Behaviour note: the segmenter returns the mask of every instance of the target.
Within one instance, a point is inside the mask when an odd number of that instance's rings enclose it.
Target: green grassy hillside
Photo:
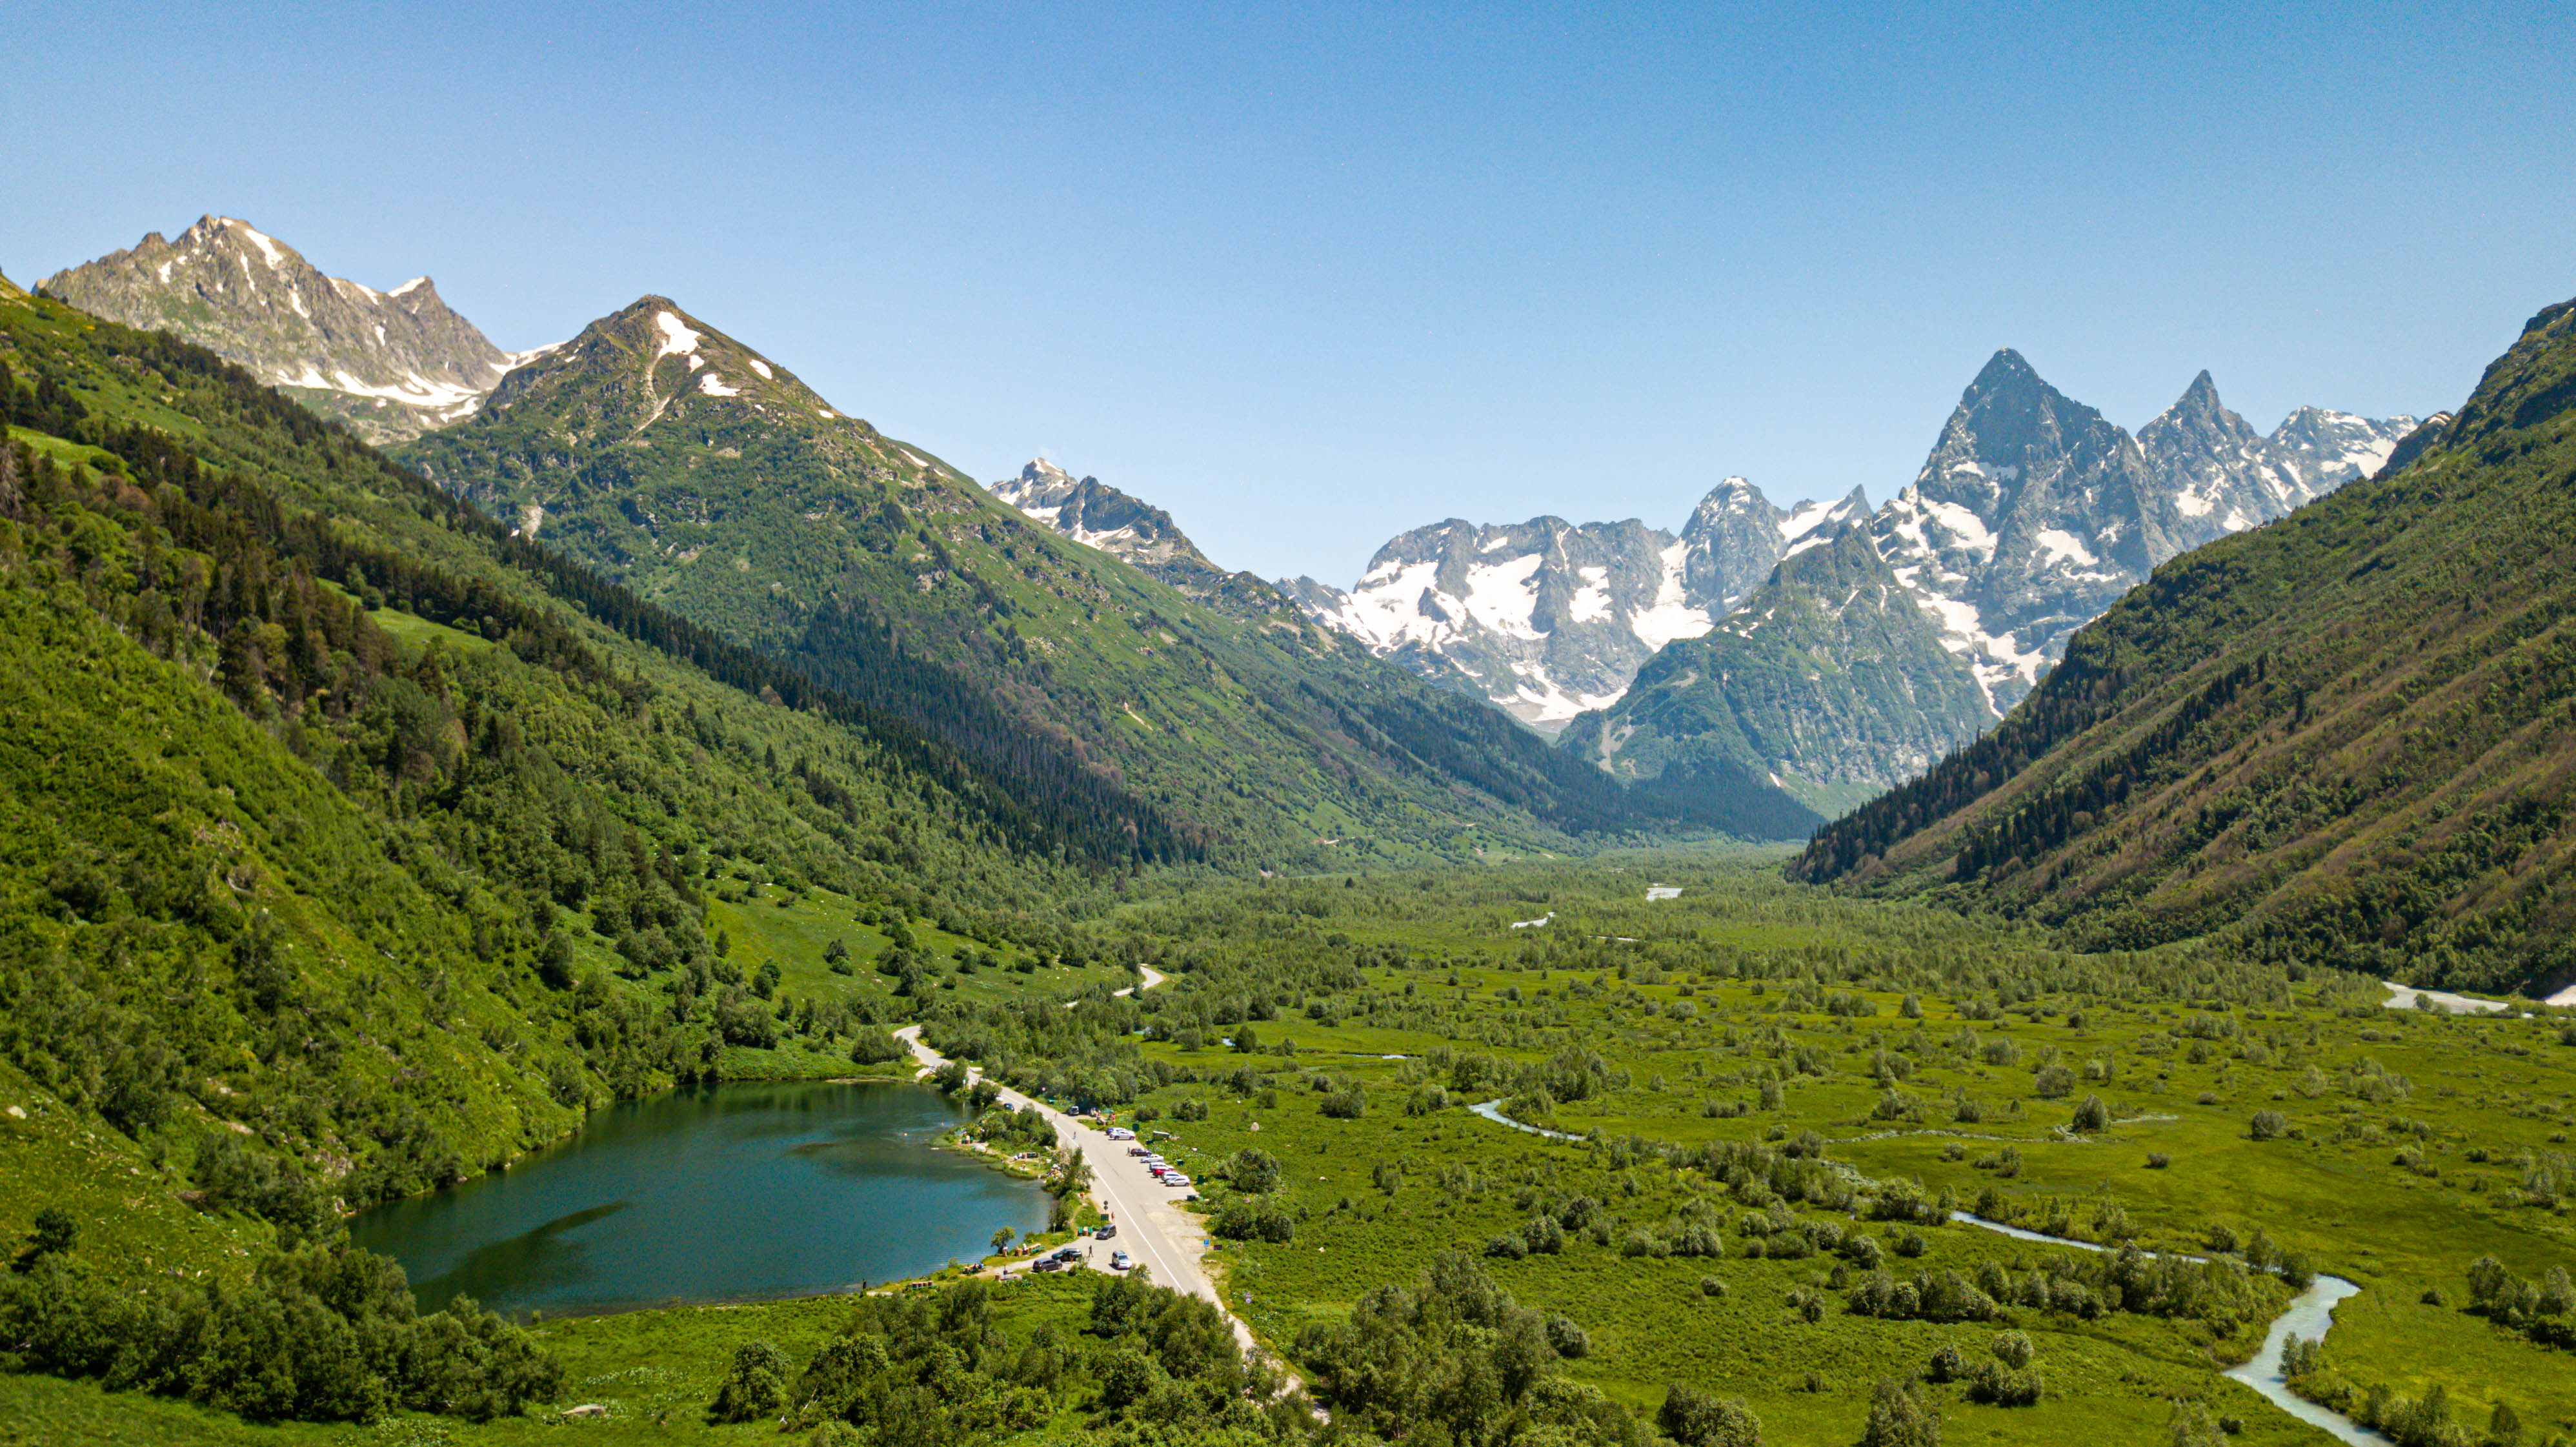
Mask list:
[[[1822,832],[1792,867],[1794,877],[1992,907],[2071,927],[2075,941],[2122,947],[2220,931],[2267,957],[2471,986],[2549,988],[2576,978],[2576,813],[2571,813],[2576,685],[2576,488],[2576,304],[2537,315],[2456,418],[2377,479],[2352,485],[2276,523],[2179,557],[2073,640],[2065,661],[2002,726],[1925,776]]]
[[[1033,792],[1078,779],[1137,803],[1141,850],[1153,857],[1204,855],[1235,866],[1334,864],[1565,845],[1568,836],[1662,827],[1670,820],[1757,837],[1800,837],[1813,820],[1760,778],[1718,780],[1650,807],[1472,701],[1433,689],[1313,624],[1269,589],[1205,608],[1161,581],[1037,525],[931,454],[840,413],[781,368],[662,298],[646,297],[512,376],[475,418],[407,445],[398,454],[447,487],[643,595],[923,729]]]
[[[0,1132],[0,1233],[21,1232],[49,1193],[103,1217],[115,1206],[176,1255],[201,1231],[178,1193],[237,1225],[246,1213],[307,1230],[345,1209],[477,1171],[565,1133],[594,1105],[689,1078],[851,1071],[854,1042],[883,1057],[885,1025],[943,988],[982,998],[1087,986],[1063,927],[1111,861],[1083,861],[1081,821],[1032,813],[951,750],[531,551],[200,349],[101,323],[49,301],[0,299],[0,708],[0,1049],[17,1115]],[[849,936],[835,959],[787,921],[820,913]],[[76,1136],[105,1167],[66,1176],[44,1162]],[[755,887],[788,904],[726,916]],[[106,1256],[114,1271],[147,1271],[148,1250]]]

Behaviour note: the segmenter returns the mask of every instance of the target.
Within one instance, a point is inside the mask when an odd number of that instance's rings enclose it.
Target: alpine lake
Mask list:
[[[1049,1203],[1037,1185],[933,1146],[937,1136],[964,1120],[963,1109],[928,1088],[908,1083],[799,1081],[726,1084],[685,1088],[601,1110],[574,1136],[497,1173],[364,1212],[349,1223],[353,1243],[401,1261],[425,1311],[463,1295],[511,1315],[582,1315],[647,1307],[820,1295],[914,1276],[988,1253],[995,1229],[1043,1229]]]

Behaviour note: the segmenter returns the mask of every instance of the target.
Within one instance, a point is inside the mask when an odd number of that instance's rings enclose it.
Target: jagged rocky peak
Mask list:
[[[1072,541],[1116,557],[1210,608],[1242,617],[1289,621],[1302,626],[1312,610],[1298,601],[1298,584],[1273,584],[1248,573],[1228,572],[1207,558],[1181,530],[1168,512],[1090,476],[1077,477],[1041,456],[1024,465],[1019,474],[988,485],[994,498]]]
[[[1951,650],[1971,659],[1995,709],[2008,709],[2058,654],[2068,636],[2185,544],[2177,513],[2130,434],[2046,383],[2018,352],[1996,352],[1963,394],[1915,481],[1873,519],[1873,535],[1894,572],[1940,622]]]
[[[1316,620],[1357,637],[1374,651],[1480,694],[1534,727],[1552,732],[1586,709],[1601,708],[1621,696],[1648,656],[1676,639],[1697,637],[1767,577],[1783,555],[1812,533],[1866,512],[1860,495],[1782,510],[1745,478],[1729,476],[1708,490],[1676,535],[1635,520],[1578,524],[1548,515],[1517,524],[1481,525],[1454,518],[1398,536],[1380,549],[1357,584],[1347,592],[1305,577],[1280,586]]]
[[[2203,369],[2175,403],[2141,429],[2136,438],[2166,495],[2171,499],[2183,540],[2193,546],[2250,526],[2284,511],[2291,491],[2273,469],[2262,438],[2237,414],[2222,404],[2210,373]]]
[[[1188,560],[1208,569],[1213,566],[1166,512],[1088,475],[1078,479],[1041,457],[1026,463],[1019,475],[990,484],[995,497],[1070,538],[1144,567]]]
[[[2423,420],[2403,414],[2380,420],[2317,407],[2302,407],[2294,410],[2266,440],[2276,463],[2298,479],[2301,503],[2323,495],[2353,480],[2373,475],[2391,460],[2398,445],[2421,425]]]
[[[378,443],[401,440],[471,415],[509,370],[535,353],[506,354],[445,303],[428,277],[414,278],[387,292],[320,272],[300,252],[240,219],[209,215],[171,241],[155,231],[134,247],[58,273],[43,283],[44,290],[98,316],[140,328],[165,329],[239,363],[324,415],[337,417]]]
[[[2222,403],[2208,371],[2202,371],[2176,403],[2140,430],[2137,438],[2164,491],[2172,498],[2185,542],[2192,546],[2278,517],[2384,465],[2400,441],[2418,425],[2415,418],[2370,419],[2314,407],[2299,407],[2269,436],[2261,436]]]

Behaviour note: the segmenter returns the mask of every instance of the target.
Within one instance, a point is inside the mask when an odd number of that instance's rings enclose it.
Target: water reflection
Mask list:
[[[603,1111],[574,1139],[497,1176],[366,1212],[351,1223],[354,1240],[403,1261],[427,1310],[463,1293],[506,1311],[593,1312],[661,1303],[735,1300],[826,1292],[906,1276],[981,1254],[997,1226],[1025,1230],[1044,1226],[1046,1201],[1034,1186],[928,1147],[931,1139],[958,1119],[957,1109],[933,1092],[910,1084],[739,1083],[677,1091]]]

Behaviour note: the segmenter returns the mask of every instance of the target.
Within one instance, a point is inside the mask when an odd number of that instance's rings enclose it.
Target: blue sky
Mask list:
[[[0,209],[0,268],[23,282],[213,212],[247,217],[331,272],[383,287],[421,272],[505,348],[558,340],[645,292],[660,292],[791,367],[837,404],[990,480],[1038,452],[1166,506],[1220,563],[1348,583],[1385,537],[1429,520],[1633,517],[1672,527],[1719,476],[1742,472],[1780,501],[1865,488],[1876,503],[1909,481],[1959,391],[1994,347],[2016,346],[2059,388],[2135,428],[2208,366],[2226,399],[2261,429],[2304,402],[2379,415],[2455,404],[2533,310],[2576,293],[2576,25],[2567,6],[936,6],[162,6],[17,0],[0,17],[14,82],[0,93],[10,205]]]

